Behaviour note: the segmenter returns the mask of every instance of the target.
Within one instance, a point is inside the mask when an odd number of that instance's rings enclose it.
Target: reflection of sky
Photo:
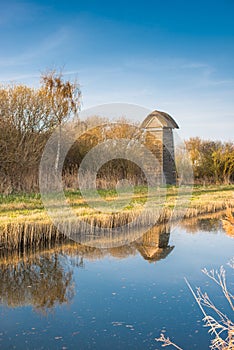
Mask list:
[[[228,305],[223,301],[222,296],[217,286],[200,272],[203,267],[212,268],[217,268],[221,265],[226,266],[229,283],[231,281],[232,272],[226,264],[233,255],[234,240],[220,232],[202,232],[189,234],[177,227],[171,235],[169,244],[176,246],[166,259],[151,264],[138,255],[122,259],[108,257],[94,261],[85,259],[85,265],[83,269],[74,268],[74,277],[76,284],[76,294],[70,305],[65,305],[57,307],[54,312],[45,317],[32,311],[30,307],[11,309],[2,308],[0,313],[3,332],[2,341],[6,349],[9,344],[17,344],[17,349],[24,349],[26,340],[29,349],[36,348],[63,349],[61,348],[77,349],[160,349],[159,345],[155,343],[154,338],[159,336],[161,329],[166,329],[168,334],[183,347],[189,349],[204,349],[208,348],[210,338],[201,323],[202,316],[195,302],[184,281],[185,276],[193,286],[200,286],[210,294],[227,313]]]
[[[229,0],[212,2],[212,0],[191,2],[183,0],[166,2],[160,1],[122,1],[115,2],[104,0],[63,2],[59,1],[36,1],[8,1],[1,4],[0,25],[1,52],[0,59],[0,67],[1,81],[15,80],[32,84],[37,84],[40,72],[48,68],[63,67],[69,77],[77,76],[82,86],[84,106],[86,108],[93,105],[114,102],[123,102],[140,104],[152,109],[164,110],[172,114],[181,126],[182,138],[197,135],[204,137],[231,139],[233,127],[233,111],[234,73],[233,64],[234,44],[233,40],[234,28],[232,24],[234,3]]]

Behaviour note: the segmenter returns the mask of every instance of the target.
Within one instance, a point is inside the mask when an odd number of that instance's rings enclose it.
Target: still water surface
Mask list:
[[[162,331],[184,349],[209,349],[210,337],[203,325],[201,313],[185,283],[184,276],[188,279],[193,287],[199,286],[206,290],[218,305],[228,314],[230,310],[218,287],[201,272],[202,268],[212,269],[224,265],[227,271],[228,282],[232,290],[234,286],[234,275],[227,263],[234,255],[234,238],[225,234],[221,227],[219,219],[204,218],[185,222],[179,227],[173,229],[165,228],[156,229],[141,240],[128,246],[106,250],[76,246],[55,247],[51,250],[20,257],[1,257],[0,262],[1,267],[0,278],[0,296],[1,300],[0,315],[0,349],[9,349],[124,349],[161,349],[161,345],[154,340]]]

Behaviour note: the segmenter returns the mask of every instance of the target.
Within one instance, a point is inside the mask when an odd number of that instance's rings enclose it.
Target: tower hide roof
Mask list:
[[[145,128],[150,127],[151,121],[152,123],[154,119],[157,119],[162,126],[163,127],[170,128],[174,129],[174,128],[178,129],[179,127],[178,125],[172,117],[168,114],[167,113],[155,110],[147,116],[144,120],[141,125],[142,128]]]

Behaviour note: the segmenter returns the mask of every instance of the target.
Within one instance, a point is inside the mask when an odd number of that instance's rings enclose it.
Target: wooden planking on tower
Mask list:
[[[173,129],[178,129],[179,127],[173,118],[167,113],[155,110],[145,118],[141,125],[143,132],[146,132],[146,141],[145,142],[155,156],[158,161],[158,165],[156,171],[158,178],[160,183],[171,184],[176,184],[176,171],[174,149]]]

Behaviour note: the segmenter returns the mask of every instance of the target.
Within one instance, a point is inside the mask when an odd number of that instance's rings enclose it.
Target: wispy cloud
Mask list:
[[[187,69],[194,70],[211,68],[209,64],[203,62],[191,61],[185,58],[181,57],[166,57],[162,55],[158,56],[160,57],[150,57],[152,58],[139,57],[133,56],[135,57],[130,57],[129,56],[127,60],[125,60],[124,65],[129,68],[141,69],[141,70],[145,71],[152,70],[150,71],[161,70],[182,70]]]
[[[7,1],[1,3],[0,22],[0,27],[11,25],[14,25],[21,22],[29,21],[33,20],[34,17],[37,13],[37,15],[45,10],[45,6],[44,6],[30,2],[20,1]]]
[[[7,74],[1,79],[1,83],[18,82],[26,81],[30,81],[30,82],[35,79],[39,79],[40,75],[41,74],[37,73],[32,72],[34,73],[22,74],[17,74],[19,73],[13,74]]]
[[[181,68],[188,69],[201,69],[211,67],[208,64],[199,62],[188,62],[183,64],[182,63]]]
[[[13,67],[24,65],[30,62],[34,59],[38,59],[45,56],[48,53],[61,46],[67,39],[69,35],[69,30],[65,27],[63,27],[58,30],[39,43],[38,43],[26,48],[24,52],[13,56],[7,57],[0,57],[0,67],[6,67],[15,66]]]
[[[161,79],[164,77],[167,79],[180,81],[180,85],[183,87],[181,83],[184,80],[190,83],[184,86],[185,89],[196,89],[200,87],[206,87],[225,86],[229,87],[234,85],[234,79],[230,78],[231,79],[222,78],[224,77],[217,78],[218,73],[216,68],[211,64],[204,62],[190,61],[186,59],[178,57],[176,58],[168,58],[162,57],[154,59],[132,59],[126,62],[125,66],[131,70],[137,70],[141,72],[154,74]]]

